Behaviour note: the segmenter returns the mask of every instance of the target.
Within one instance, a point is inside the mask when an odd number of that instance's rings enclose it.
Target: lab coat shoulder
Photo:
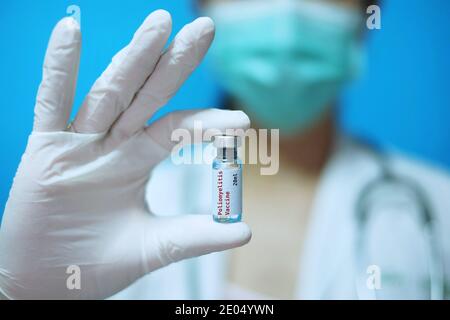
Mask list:
[[[360,195],[360,191],[370,182],[379,176],[381,169],[379,160],[374,151],[367,147],[344,137],[338,145],[334,154],[323,172],[314,203],[312,215],[306,238],[305,246],[300,264],[300,273],[298,285],[298,298],[321,299],[327,298],[346,299],[356,298],[354,254],[357,225],[355,219],[355,205]],[[389,167],[395,174],[416,182],[424,190],[441,228],[445,226],[450,228],[450,201],[450,178],[448,173],[429,164],[418,161],[396,152],[390,152],[386,160]],[[446,260],[450,257],[449,245],[450,239],[445,240],[441,238],[440,243],[448,247],[444,248]]]
[[[435,231],[435,237],[439,246],[438,250],[442,253],[445,286],[450,285],[450,234],[448,231],[450,228],[450,174],[448,170],[436,166],[421,160],[411,158],[399,153],[393,153],[390,158],[390,164],[398,174],[412,180],[421,190],[424,196],[434,221]]]

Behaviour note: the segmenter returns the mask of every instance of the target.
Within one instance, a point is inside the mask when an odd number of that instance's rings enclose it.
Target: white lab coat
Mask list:
[[[380,165],[371,151],[347,139],[342,139],[322,174],[315,200],[299,271],[297,297],[304,299],[357,299],[355,273],[363,283],[368,276],[363,269],[355,272],[355,243],[358,227],[356,223],[354,205],[361,189],[379,173]],[[367,265],[381,263],[382,288],[389,288],[388,295],[378,295],[383,298],[426,298],[414,279],[427,279],[425,249],[422,233],[411,214],[390,214],[389,209],[381,206],[368,227],[368,252],[374,252],[367,260]],[[226,277],[227,253],[217,253],[176,263],[148,275],[112,298],[117,299],[213,299],[224,297],[227,284]],[[148,187],[147,196],[153,212],[160,215],[208,213],[211,196],[210,190],[211,172],[210,167],[205,165],[185,166],[174,166],[167,160],[154,171]],[[390,168],[398,175],[409,177],[418,183],[427,195],[432,211],[438,222],[437,239],[442,252],[446,282],[450,283],[450,192],[450,175],[444,171],[392,152],[387,159]],[[416,209],[408,207],[400,210],[409,211]],[[387,283],[383,274],[386,269]]]

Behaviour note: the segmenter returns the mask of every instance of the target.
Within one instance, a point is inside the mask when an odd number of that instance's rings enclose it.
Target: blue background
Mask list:
[[[370,138],[383,145],[390,146],[441,167],[450,169],[450,105],[449,84],[450,30],[448,23],[450,16],[450,1],[434,0],[427,1],[385,0],[382,9],[382,30],[368,32],[367,68],[364,77],[347,90],[340,116],[343,129],[353,134]],[[32,126],[35,97],[40,80],[42,64],[48,38],[55,23],[66,14],[66,8],[72,4],[80,5],[83,40],[83,45],[74,114],[91,86],[107,65],[114,54],[129,42],[135,30],[149,13],[158,8],[164,8],[171,12],[174,22],[174,31],[178,30],[195,16],[194,4],[189,0],[165,1],[160,0],[134,1],[108,1],[102,0],[54,1],[10,0],[0,3],[0,28],[1,32],[0,55],[0,88],[1,92],[0,125],[1,164],[0,169],[0,218],[18,164]],[[220,106],[220,92],[204,63],[193,75],[169,104],[168,109]]]
[[[450,61],[450,1],[432,0],[425,1],[417,0],[385,0],[380,2],[382,7],[382,30],[369,31],[367,47],[367,64],[364,77],[350,89],[345,98],[341,118],[344,129],[352,133],[365,136],[379,143],[396,148],[402,152],[432,163],[448,170],[450,166],[450,88],[449,83]]]

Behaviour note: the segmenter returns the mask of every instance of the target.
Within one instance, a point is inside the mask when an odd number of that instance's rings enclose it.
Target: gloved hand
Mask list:
[[[166,11],[158,10],[149,15],[128,45],[116,55],[106,70],[92,87],[70,129],[66,130],[73,100],[78,68],[81,39],[79,25],[71,18],[65,18],[59,22],[53,31],[45,57],[42,82],[37,95],[34,128],[16,174],[4,214],[0,234],[0,293],[10,299],[47,298],[105,298],[119,291],[147,273],[179,260],[243,245],[250,240],[251,232],[245,223],[225,224],[214,223],[210,215],[200,215],[163,218],[152,215],[145,200],[144,191],[151,169],[169,154],[171,149],[170,132],[176,128],[192,129],[194,120],[202,120],[204,128],[247,128],[250,120],[244,113],[237,111],[204,110],[173,113],[146,127],[146,120],[170,99],[204,56],[213,38],[214,26],[210,18],[200,18],[185,26],[177,35],[167,50],[163,49],[171,31],[171,17]],[[79,266],[81,289],[68,289],[69,277],[77,273],[72,265]]]

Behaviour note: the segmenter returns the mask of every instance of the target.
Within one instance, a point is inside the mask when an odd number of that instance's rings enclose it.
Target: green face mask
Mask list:
[[[223,86],[241,103],[244,110],[260,125],[265,128],[279,128],[281,134],[286,135],[298,132],[314,123],[326,111],[338,94],[343,83],[355,73],[355,67],[358,63],[357,36],[361,26],[361,17],[358,11],[329,4],[322,1],[237,1],[209,5],[207,12],[216,23],[216,36],[211,49],[211,58]]]

